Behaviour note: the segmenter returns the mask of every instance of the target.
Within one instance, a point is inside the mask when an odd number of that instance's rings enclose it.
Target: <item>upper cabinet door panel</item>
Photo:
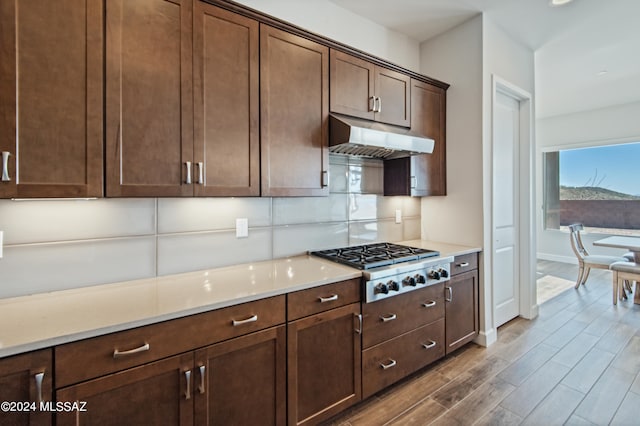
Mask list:
[[[0,1],[0,49],[2,57],[0,64],[0,150],[9,154],[6,173],[0,184],[0,197],[102,197],[102,99],[103,6],[101,1],[69,0],[46,2],[36,0]]]
[[[330,55],[330,108],[331,112],[341,113],[366,119],[374,120],[373,102],[374,90],[375,66],[369,62],[335,50],[331,50]]]
[[[108,196],[173,196],[193,194],[193,185],[183,184],[192,179],[187,174],[193,159],[192,71],[191,58],[192,0],[114,0],[107,2],[106,13],[107,32],[106,47],[106,155]]]
[[[198,1],[195,8],[194,29],[194,127],[195,134],[194,159],[196,166],[196,179],[195,194],[211,196],[256,196],[260,194],[259,97],[259,24],[255,21]]]
[[[313,196],[328,195],[328,48],[319,44],[265,25],[261,25],[261,158],[262,196]]]
[[[379,98],[375,119],[385,123],[408,127],[411,119],[410,114],[410,77],[406,75],[380,67],[376,67],[376,76],[375,80],[376,86],[375,90],[376,94]]]

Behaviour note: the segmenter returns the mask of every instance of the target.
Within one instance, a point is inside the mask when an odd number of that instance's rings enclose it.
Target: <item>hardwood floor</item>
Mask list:
[[[538,318],[531,321],[517,318],[499,328],[497,342],[488,348],[470,344],[448,357],[372,397],[325,423],[332,426],[422,425],[640,425],[640,305],[634,305],[631,297],[612,306],[611,271],[592,270],[587,285],[577,290],[571,288],[540,305]],[[577,266],[545,261],[539,261],[538,267],[539,276],[552,275],[569,280],[576,280]]]

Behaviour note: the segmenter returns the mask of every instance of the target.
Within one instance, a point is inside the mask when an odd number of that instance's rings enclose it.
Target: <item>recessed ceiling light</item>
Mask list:
[[[602,76],[608,73],[608,70],[604,69],[596,73],[597,76]]]
[[[574,0],[550,0],[549,4],[552,6],[552,7],[565,5],[569,3]]]

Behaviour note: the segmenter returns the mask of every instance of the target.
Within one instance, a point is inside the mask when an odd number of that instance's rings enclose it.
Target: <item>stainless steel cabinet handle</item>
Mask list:
[[[3,151],[2,154],[2,174],[1,181],[8,182],[6,181],[11,181],[8,170],[8,163],[9,157],[11,154],[7,151]]]
[[[382,106],[381,99],[382,98],[378,97],[377,96],[378,104],[377,112],[380,113],[382,112]]]
[[[448,299],[445,295],[445,301],[450,302],[452,301],[453,294],[452,287],[448,286],[446,286],[445,289],[449,294],[449,295]]]
[[[205,392],[205,367],[204,365],[199,367],[200,379],[200,384],[198,388],[198,391],[201,393],[199,394],[204,394]]]
[[[393,367],[397,365],[397,363],[395,360],[391,359],[388,360],[391,361],[387,364],[381,363],[380,366],[385,370]]]
[[[422,304],[423,307],[428,308],[436,306],[437,301],[429,301]]]
[[[376,112],[376,97],[374,96],[372,96],[368,99],[370,100],[369,107],[369,111]]]
[[[396,314],[391,314],[387,316],[381,316],[380,318],[383,322],[387,322],[392,321],[396,319],[398,319],[397,318]]]
[[[430,343],[426,344],[422,344],[423,348],[428,349],[430,349],[436,346],[436,342],[434,341],[430,341]]]
[[[185,183],[187,184],[191,184],[192,183],[191,170],[191,164],[190,160],[185,162],[186,166],[186,179]]]
[[[204,167],[203,162],[199,162],[197,163],[198,169],[198,178],[197,183],[200,184],[204,184]]]
[[[113,358],[117,358],[119,357],[126,356],[146,351],[150,350],[150,346],[147,342],[145,344],[137,348],[125,351],[120,351],[116,348],[113,353]]]
[[[362,314],[356,314],[356,318],[357,317],[359,322],[359,326],[357,330],[356,328],[356,333],[358,334],[362,334]]]
[[[467,262],[463,262],[458,264],[455,266],[461,267],[465,267],[469,266],[469,263]]]
[[[184,372],[186,380],[186,384],[185,397],[186,400],[189,400],[191,397],[190,388],[191,390],[191,371],[189,370]]]
[[[329,175],[328,171],[322,171],[322,187],[326,187],[329,186]]]
[[[44,372],[40,372],[40,373],[35,374],[34,378],[35,378],[36,387],[36,391],[37,403],[39,404],[43,401],[42,394],[42,387],[44,376]]]
[[[232,320],[233,327],[234,326],[236,326],[245,324],[253,322],[255,322],[258,320],[258,316],[256,315],[255,315],[243,320]]]
[[[326,297],[319,297],[319,299],[320,303],[324,303],[338,300],[339,296],[337,294],[333,294],[333,295]]]

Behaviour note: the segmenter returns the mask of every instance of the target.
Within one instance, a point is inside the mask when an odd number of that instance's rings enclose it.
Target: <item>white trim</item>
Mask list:
[[[484,331],[481,330],[478,335],[474,340],[474,343],[484,347],[488,347],[497,341],[497,334],[495,329],[491,327],[491,329]]]
[[[578,264],[577,260],[575,256],[564,256],[555,254],[547,253],[538,253],[537,256],[538,259],[558,262],[577,265]]]
[[[538,151],[541,153],[552,152],[574,149],[596,147],[601,146],[620,145],[630,143],[636,143],[640,142],[640,136],[633,137],[629,137],[609,139],[604,139],[570,142],[565,144],[540,147]]]

